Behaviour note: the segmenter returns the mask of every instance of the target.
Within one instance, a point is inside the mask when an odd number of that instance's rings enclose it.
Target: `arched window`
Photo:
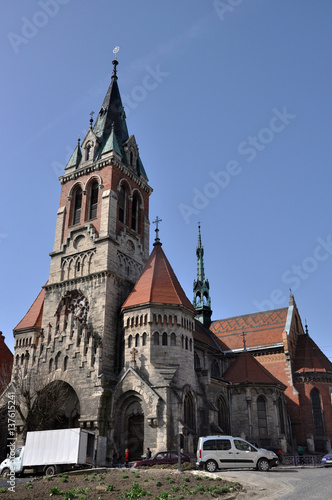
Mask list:
[[[132,335],[129,335],[128,340],[128,347],[129,349],[132,345]]]
[[[227,405],[223,397],[219,397],[217,402],[218,414],[218,426],[222,429],[225,434],[229,434],[229,414],[228,410]]]
[[[119,221],[125,224],[126,224],[126,219],[127,217],[126,213],[127,209],[127,203],[126,190],[123,185],[120,187],[119,196]]]
[[[51,373],[53,368],[53,358],[51,358],[49,362],[49,373]]]
[[[59,351],[55,357],[55,369],[58,369],[59,368],[59,364],[60,354],[61,354]]]
[[[131,227],[134,231],[138,231],[139,225],[139,219],[138,221],[139,215],[139,200],[137,194],[135,193],[133,197],[132,204],[132,214]]]
[[[322,414],[321,402],[319,390],[317,388],[313,388],[310,393],[310,395],[312,410],[314,426],[315,435],[318,436],[324,436],[325,432],[324,431],[324,424]]]
[[[82,190],[79,186],[79,188],[77,188],[74,194],[73,208],[73,212],[72,223],[73,225],[81,223],[80,222],[81,217],[82,199]]]
[[[15,364],[18,365],[19,363],[19,355],[17,353],[16,357],[16,361]]]
[[[135,337],[135,347],[139,347],[140,345],[140,335],[137,333]]]
[[[146,344],[147,338],[147,334],[148,333],[144,332],[142,338],[142,345],[145,346]]]
[[[215,359],[212,361],[211,368],[211,376],[214,378],[220,378],[220,373],[219,366],[216,360]]]
[[[192,353],[192,339],[190,339],[189,344],[189,349]]]
[[[23,365],[24,359],[24,354],[21,354],[21,363],[19,364]]]
[[[98,183],[97,181],[94,181],[91,186],[90,188],[89,199],[89,219],[93,219],[97,217],[98,196],[98,192],[99,188]]]
[[[278,401],[278,411],[279,415],[280,431],[281,434],[285,434],[285,426],[284,417],[283,406],[281,398],[279,396]]]
[[[162,337],[162,344],[163,346],[167,346],[168,343],[167,338],[167,333],[165,332],[163,332]]]
[[[63,366],[63,370],[66,371],[68,366],[68,356],[65,356]]]
[[[266,401],[264,397],[260,395],[257,399],[257,409],[258,423],[258,427],[259,435],[262,436],[266,436],[267,434],[267,422],[266,405]]]
[[[154,341],[154,345],[159,345],[159,334],[158,332],[154,332],[153,337]]]
[[[175,346],[176,344],[176,336],[174,332],[172,333],[171,334],[171,346]]]
[[[200,360],[198,355],[195,351],[194,356],[194,368],[196,369],[200,369]]]
[[[184,337],[182,334],[181,339],[181,345],[183,349],[184,347]]]
[[[188,349],[188,337],[186,337],[185,340],[185,349],[189,350]]]
[[[195,417],[194,406],[194,402],[191,394],[187,393],[184,400],[184,421],[186,426],[191,429],[195,429],[196,428]]]

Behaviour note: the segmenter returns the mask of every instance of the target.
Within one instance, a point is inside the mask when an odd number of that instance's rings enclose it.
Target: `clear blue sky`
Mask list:
[[[0,289],[0,327],[9,346],[13,347],[12,330],[25,314],[48,277],[60,191],[59,177],[79,137],[83,138],[89,124],[90,112],[99,110],[110,80],[114,46],[120,46],[118,73],[120,90],[126,109],[129,134],[135,134],[143,163],[154,191],[151,197],[150,221],[157,215],[161,218],[160,235],[164,249],[188,297],[192,300],[192,285],[196,270],[197,221],[201,221],[206,275],[210,283],[214,319],[287,306],[291,287],[303,321],[307,319],[310,335],[328,356],[332,359],[332,229],[331,225],[332,37],[332,2],[328,0],[167,0],[112,0],[4,0],[0,22],[2,74],[1,80],[2,112],[1,150]]]

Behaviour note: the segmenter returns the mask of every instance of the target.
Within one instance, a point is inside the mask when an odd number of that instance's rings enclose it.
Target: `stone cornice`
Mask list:
[[[120,162],[114,157],[111,157],[82,167],[74,171],[64,175],[59,178],[61,184],[74,180],[82,176],[87,175],[93,172],[98,171],[109,165],[115,166],[127,175],[130,179],[134,180],[139,187],[144,190],[149,194],[151,194],[153,190],[150,186],[139,178],[134,172],[127,168],[124,164]]]
[[[105,270],[103,271],[97,272],[84,276],[73,278],[59,282],[44,285],[43,288],[47,291],[51,291],[55,289],[68,289],[68,287],[72,288],[73,285],[77,285],[81,283],[92,281],[100,278],[111,277],[117,281],[122,283],[129,281],[121,277],[110,271]]]

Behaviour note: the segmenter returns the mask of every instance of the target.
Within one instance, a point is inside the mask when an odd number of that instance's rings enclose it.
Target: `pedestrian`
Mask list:
[[[149,447],[147,447],[146,450],[146,459],[150,459],[151,457],[151,451]]]
[[[129,467],[130,457],[129,450],[130,449],[126,448],[125,453],[125,467],[127,468]]]

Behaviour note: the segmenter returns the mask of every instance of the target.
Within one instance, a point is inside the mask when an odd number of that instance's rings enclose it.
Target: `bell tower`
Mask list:
[[[60,180],[61,188],[60,203],[57,215],[54,246],[52,251],[49,278],[44,288],[44,296],[40,334],[34,346],[35,354],[30,360],[37,374],[67,381],[77,394],[79,402],[79,424],[95,430],[105,436],[107,432],[107,408],[117,376],[123,365],[123,346],[120,309],[140,275],[149,255],[149,198],[151,191],[134,134],[129,136],[118,84],[117,67],[118,61],[114,60],[110,85],[94,124],[91,116],[89,129],[83,140],[79,140]]]

